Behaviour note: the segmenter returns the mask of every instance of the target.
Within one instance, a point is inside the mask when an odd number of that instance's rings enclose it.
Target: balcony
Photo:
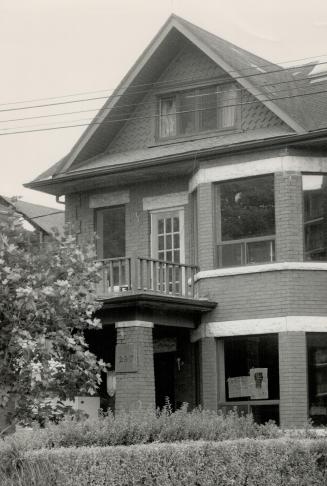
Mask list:
[[[111,297],[116,297],[123,294],[146,293],[157,295],[164,295],[172,297],[179,297],[192,299],[196,298],[194,286],[194,277],[198,270],[198,266],[171,262],[142,257],[138,257],[134,259],[129,257],[99,260],[101,264],[100,270],[102,278],[97,287],[97,293],[100,298],[107,299]]]

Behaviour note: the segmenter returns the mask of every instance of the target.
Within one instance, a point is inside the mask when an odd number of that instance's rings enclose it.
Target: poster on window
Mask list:
[[[235,398],[248,397],[251,395],[250,378],[249,376],[241,376],[237,377],[227,378],[228,386],[228,397],[231,398]]]
[[[251,399],[268,399],[268,368],[252,368],[250,371],[250,395]]]

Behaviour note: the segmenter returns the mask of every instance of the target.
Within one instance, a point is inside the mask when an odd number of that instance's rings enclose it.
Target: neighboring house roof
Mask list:
[[[164,69],[182,47],[190,44],[198,48],[283,121],[289,128],[289,133],[302,134],[327,127],[327,111],[323,108],[327,97],[327,82],[323,77],[314,79],[309,76],[314,67],[313,63],[291,69],[285,69],[243,49],[173,14],[167,21],[124,78],[90,125],[84,132],[69,154],[26,186],[36,188],[39,182],[63,177],[76,171],[87,170],[101,166],[108,166],[139,157],[142,151],[134,151],[110,155],[105,153],[108,145],[122,127],[126,119],[131,116],[135,105],[140,102],[144,95],[144,90],[137,87],[144,86],[151,87],[161,75]],[[149,148],[143,151],[143,158],[154,158],[173,153],[177,154],[193,150],[195,143],[198,151],[213,143],[217,146],[236,144],[240,144],[245,140],[262,138],[262,131],[253,129],[252,133],[233,134],[206,139]],[[277,130],[271,130],[269,136],[283,136],[288,130],[281,128]],[[108,123],[112,119],[116,123]]]
[[[36,229],[49,235],[53,235],[56,229],[60,235],[64,235],[65,215],[64,211],[49,207],[26,202],[18,199],[0,196],[0,207],[10,207],[18,213]]]

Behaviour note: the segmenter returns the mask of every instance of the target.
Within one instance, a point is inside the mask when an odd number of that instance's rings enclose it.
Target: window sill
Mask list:
[[[152,144],[148,145],[148,148],[172,144],[195,141],[199,140],[204,139],[214,138],[221,135],[226,135],[244,132],[238,128],[233,128],[231,129],[224,129],[207,132],[195,133],[183,136],[179,136],[164,138],[155,138]]]
[[[269,263],[254,265],[249,265],[236,267],[220,268],[215,269],[211,270],[203,271],[198,272],[195,276],[195,281],[198,281],[202,279],[227,276],[248,274],[269,272],[278,271],[292,270],[317,271],[327,271],[327,262],[291,262]]]

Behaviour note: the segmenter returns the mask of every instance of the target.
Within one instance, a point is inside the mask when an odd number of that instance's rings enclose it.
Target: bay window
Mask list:
[[[308,333],[307,336],[308,362],[308,374],[309,396],[309,416],[315,425],[327,425],[327,333]]]
[[[302,177],[304,204],[304,229],[305,251],[305,260],[326,261],[327,259],[327,176],[322,174],[318,175],[303,175]]]
[[[224,85],[216,85],[179,92],[173,95],[164,96],[160,98],[159,107],[159,138],[168,138],[172,137],[183,136],[210,131],[227,129],[235,129],[237,124],[237,114],[238,92],[234,84],[229,83]]]
[[[274,178],[272,174],[266,176],[237,180],[221,183],[216,185],[215,211],[217,235],[217,263],[219,267],[235,266],[275,261],[275,214],[274,191]]]

